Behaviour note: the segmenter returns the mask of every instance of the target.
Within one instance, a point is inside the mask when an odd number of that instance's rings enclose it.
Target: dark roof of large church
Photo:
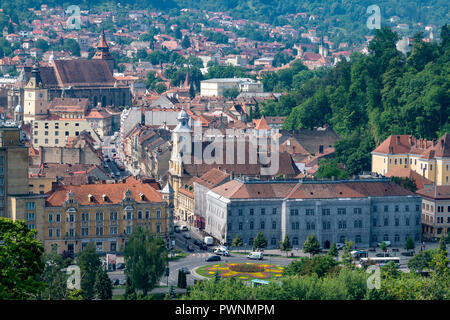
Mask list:
[[[77,87],[97,87],[101,86],[112,87],[116,82],[108,66],[107,62],[100,60],[73,59],[75,60],[53,60],[53,66],[43,66],[39,67],[40,77],[45,88]],[[31,70],[29,67],[26,71],[26,76],[28,80],[31,75]]]
[[[60,85],[65,86],[114,86],[115,80],[106,62],[101,60],[87,60],[77,59],[75,60],[54,60],[54,68],[56,76]]]

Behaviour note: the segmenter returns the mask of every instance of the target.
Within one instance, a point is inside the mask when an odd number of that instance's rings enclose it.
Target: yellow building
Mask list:
[[[168,203],[161,193],[148,184],[130,177],[123,182],[114,184],[91,184],[76,186],[67,186],[59,187],[49,195],[45,202],[44,218],[36,221],[39,238],[42,238],[46,252],[78,252],[90,242],[94,242],[98,252],[117,252],[122,248],[129,236],[137,226],[147,228],[154,234],[169,240],[170,230],[170,212]]]
[[[450,185],[450,135],[447,133],[437,140],[431,140],[417,139],[409,135],[391,135],[372,152],[372,171],[384,175],[388,174],[389,171],[395,168],[407,168],[419,174],[425,178],[439,185]]]

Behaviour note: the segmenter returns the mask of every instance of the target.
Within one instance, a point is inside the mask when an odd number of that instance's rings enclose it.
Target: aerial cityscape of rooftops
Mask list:
[[[0,0],[0,300],[248,300],[398,300],[450,300],[450,271],[448,253],[450,241],[450,49],[449,2],[421,0],[370,1],[292,0],[210,0],[74,1],[63,6],[58,0]]]

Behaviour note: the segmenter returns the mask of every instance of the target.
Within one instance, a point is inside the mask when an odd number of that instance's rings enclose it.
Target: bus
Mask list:
[[[360,265],[363,267],[367,267],[370,265],[375,265],[381,267],[389,262],[394,262],[399,268],[400,264],[400,258],[398,257],[372,257],[370,258],[361,258],[360,261]]]

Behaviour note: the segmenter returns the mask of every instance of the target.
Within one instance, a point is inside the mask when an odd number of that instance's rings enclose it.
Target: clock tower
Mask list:
[[[47,114],[48,110],[48,90],[44,88],[43,84],[41,80],[40,75],[39,68],[35,66],[32,71],[30,79],[24,89],[24,109],[23,114],[25,122],[31,122],[35,120],[35,116]]]

